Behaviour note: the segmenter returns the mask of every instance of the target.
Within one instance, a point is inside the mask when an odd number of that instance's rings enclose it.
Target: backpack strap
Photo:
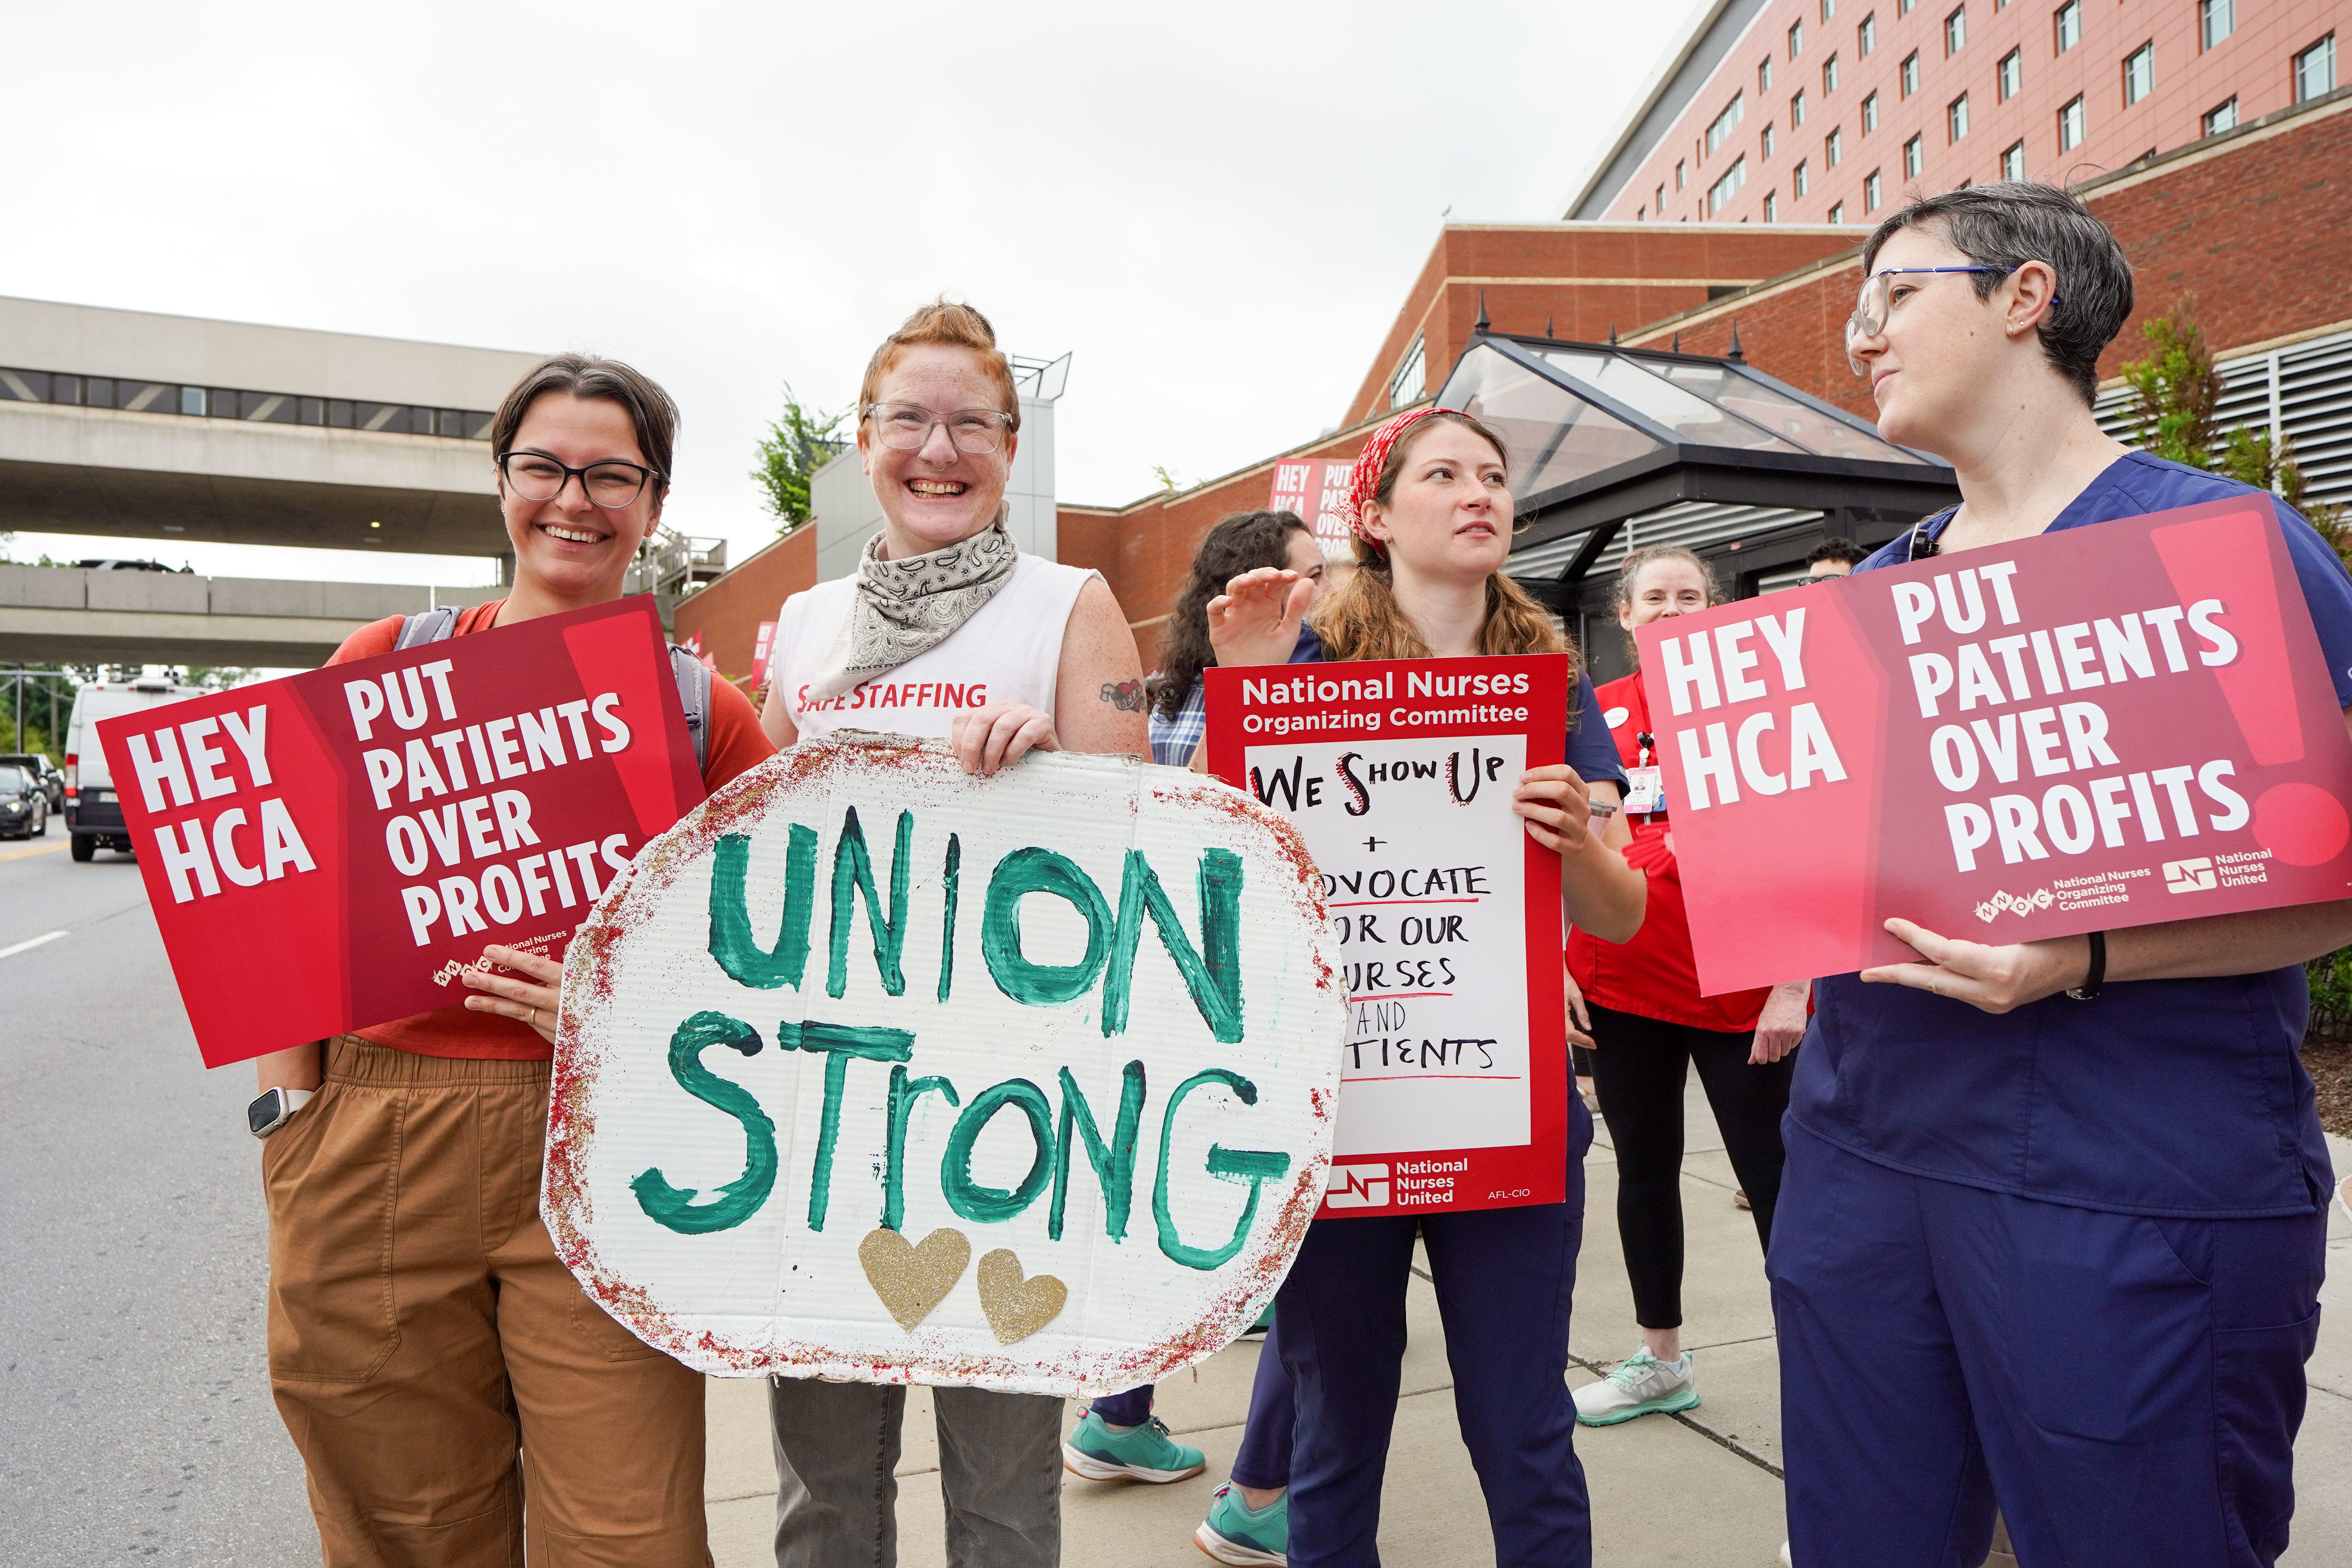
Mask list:
[[[709,742],[708,735],[711,692],[711,672],[686,647],[671,645],[668,652],[699,772],[707,768]]]
[[[393,649],[398,651],[448,638],[453,633],[459,611],[455,606],[441,606],[405,616]]]

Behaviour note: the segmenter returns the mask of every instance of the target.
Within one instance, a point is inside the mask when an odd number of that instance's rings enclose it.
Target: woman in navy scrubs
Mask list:
[[[2308,1007],[2302,963],[2352,941],[2352,903],[2334,901],[1999,947],[1887,921],[1922,960],[1822,981],[1792,1090],[1780,1207],[1768,1266],[1778,1318],[1791,1550],[1796,1564],[1937,1568],[1984,1559],[1997,1500],[2021,1563],[2268,1564],[2285,1548],[2305,1361],[2315,1340],[2330,1173],[2309,1080],[2295,1058]],[[2131,310],[2131,271],[2114,237],[2074,198],[2044,184],[1977,184],[1914,204],[1881,224],[1864,250],[1864,281],[1847,350],[1875,396],[1882,435],[1950,460],[1964,500],[1866,561],[1861,571],[2247,493],[2245,486],[2123,448],[2092,420],[2096,360]],[[2352,581],[2312,529],[2283,503],[2275,509],[2343,705],[2352,707]]]
[[[1583,1472],[1571,1447],[1576,1414],[1564,1383],[1570,1304],[1583,1220],[1582,1156],[1592,1133],[1580,1097],[1569,1095],[1571,1151],[1566,1203],[1459,1213],[1315,1220],[1277,1301],[1277,1348],[1297,1386],[1286,1546],[1291,1568],[1376,1564],[1381,1493],[1405,1342],[1404,1296],[1416,1236],[1425,1242],[1445,1332],[1460,1425],[1486,1498],[1497,1568],[1575,1568],[1591,1561],[1589,1507]],[[1266,567],[1236,578],[1208,610],[1220,666],[1342,659],[1561,652],[1567,645],[1549,615],[1503,574],[1514,515],[1504,448],[1495,433],[1463,414],[1423,408],[1398,416],[1375,433],[1357,459],[1349,494],[1360,569],[1314,616],[1318,647],[1294,652],[1312,586],[1289,571]],[[1567,764],[1530,769],[1519,781],[1515,805],[1532,838],[1559,854],[1568,918],[1604,940],[1623,941],[1640,927],[1647,886],[1623,860],[1624,820],[1612,813],[1623,784],[1613,745],[1580,670]]]

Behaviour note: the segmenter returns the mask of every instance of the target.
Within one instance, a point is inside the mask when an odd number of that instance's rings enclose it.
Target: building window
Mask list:
[[[2333,90],[2336,84],[2334,37],[2332,33],[2294,57],[2294,101],[2302,102]]]
[[[1744,110],[1744,94],[1735,93],[1734,98],[1709,126],[1706,137],[1706,151],[1710,155],[1718,151],[1740,123]]]
[[[1915,6],[1916,0],[1898,0],[1897,9],[1899,16],[1907,16]]]
[[[1856,34],[1858,57],[1867,58],[1874,49],[1877,40],[1877,34],[1874,13],[1865,17],[1858,26]]]
[[[1881,171],[1874,170],[1865,177],[1864,187],[1864,213],[1874,212],[1881,204],[1883,196],[1883,185]]]
[[[1801,55],[1803,45],[1803,32],[1801,20],[1791,25],[1788,30],[1787,37],[1789,57],[1793,60]]]
[[[1878,128],[1880,120],[1878,93],[1873,92],[1864,99],[1862,107],[1862,132],[1866,135],[1875,132]]]
[[[1906,99],[1918,89],[1921,78],[1920,57],[1916,50],[1902,61],[1899,70],[1900,95]]]
[[[2083,142],[2085,132],[2084,100],[2080,94],[2057,111],[2059,149],[2062,153],[2072,150]]]
[[[1827,216],[1827,222],[1834,226],[1844,224],[1844,204],[1841,202],[1832,205]]]
[[[1922,174],[1924,164],[1924,136],[1916,134],[1904,144],[1903,158],[1904,174],[1906,179],[1916,179]]]
[[[1790,98],[1790,110],[1792,129],[1804,125],[1806,110],[1804,91],[1801,89]]]
[[[2053,15],[2054,53],[2063,55],[2079,43],[2081,36],[2082,12],[2080,0],[2067,0],[2066,4],[2060,6]]]
[[[1809,169],[1806,162],[1801,161],[1795,167],[1792,173],[1792,191],[1797,197],[1801,198],[1809,194],[1810,184]]]
[[[2002,152],[2000,163],[2001,178],[2010,181],[2022,181],[2025,177],[2024,144],[2021,140]]]
[[[2137,104],[2153,90],[2154,50],[2151,41],[2145,43],[2125,58],[2122,67],[2124,104],[2127,107]]]
[[[1686,179],[1686,169],[1685,161],[1677,160],[1675,169],[1674,181],[1675,189],[1678,192],[1685,188]]]
[[[1708,191],[1709,216],[1717,216],[1731,202],[1744,186],[1747,173],[1744,156],[1737,160]]]
[[[2014,48],[2000,60],[1997,68],[1997,97],[1999,101],[2006,101],[2021,90],[2022,78],[2021,47]]]
[[[1966,40],[1966,12],[1964,5],[1955,9],[1944,21],[1944,38],[1947,56],[1956,55],[1964,47]]]
[[[1832,128],[1824,140],[1825,167],[1835,168],[1843,162],[1843,145],[1842,128]]]
[[[1956,142],[1965,137],[1969,131],[1969,97],[1965,93],[1948,105],[1948,126],[1949,141]]]
[[[1762,159],[1769,160],[1774,155],[1776,146],[1775,127],[1770,121],[1762,128],[1760,138],[1761,153]]]
[[[1821,20],[1827,22],[1833,19],[1836,6],[1835,0],[1821,0],[1820,9]]]
[[[2234,33],[2236,0],[2199,0],[2200,50],[2210,50]]]
[[[2234,129],[2238,122],[2238,100],[2234,97],[2202,115],[2202,133],[2208,137]]]
[[[1770,91],[1772,84],[1772,59],[1768,56],[1759,63],[1759,93]]]
[[[1768,192],[1764,199],[1763,207],[1763,221],[1769,224],[1777,222],[1777,192]]]
[[[1840,63],[1838,56],[1833,54],[1824,61],[1822,68],[1822,82],[1825,95],[1832,94],[1837,90],[1840,79]]]
[[[1417,334],[1392,375],[1389,387],[1389,402],[1391,408],[1402,407],[1420,401],[1425,395],[1425,351],[1423,336]]]

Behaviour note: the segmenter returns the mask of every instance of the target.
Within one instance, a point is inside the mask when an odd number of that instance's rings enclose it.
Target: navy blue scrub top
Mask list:
[[[2245,1217],[2310,1214],[2323,1205],[2333,1181],[2311,1081],[2296,1057],[2309,1013],[2305,970],[2296,966],[2232,977],[2109,983],[2087,1004],[2058,994],[2000,1016],[1906,985],[1863,984],[1853,973],[1823,980],[1816,989],[1816,1011],[1795,1068],[1790,1114],[1801,1127],[1862,1157],[1912,1173],[2079,1207],[2151,1216]],[[2049,525],[2053,531],[2261,491],[2185,466],[2135,453],[2118,458]],[[2311,526],[2282,502],[2274,506],[2342,706],[2352,706],[2352,578]],[[1863,563],[1857,572],[1903,563],[1909,556],[1908,532]],[[1932,539],[1951,521],[1946,512],[1920,525]]]
[[[1601,719],[1593,687],[1580,659],[1566,747],[1567,763],[1588,784],[1606,781],[1616,785],[1622,798],[1628,785],[1610,728]],[[1290,663],[1327,663],[1327,650],[1310,628],[1303,627]]]

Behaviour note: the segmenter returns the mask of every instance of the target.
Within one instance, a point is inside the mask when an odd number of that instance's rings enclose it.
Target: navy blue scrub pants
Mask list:
[[[1997,1500],[2021,1568],[2119,1563],[2140,1568],[2272,1564],[2288,1543],[2294,1441],[2305,1404],[2304,1364],[2315,1342],[2327,1214],[2268,1219],[2154,1219],[2075,1208],[1901,1173],[1832,1146],[1790,1121],[1779,1218],[1768,1260],[1778,1327],[1790,1539],[1799,1568],[1969,1568],[1985,1558]]]
[[[1486,1499],[1497,1568],[1585,1568],[1591,1562],[1590,1512],[1584,1473],[1573,1450],[1574,1406],[1564,1382],[1570,1311],[1584,1213],[1583,1155],[1592,1138],[1591,1117],[1573,1094],[1566,1203],[1419,1216],[1317,1219],[1277,1299],[1276,1339],[1296,1389],[1297,1411],[1288,1500],[1288,1561],[1293,1568],[1368,1568],[1380,1563],[1376,1542],[1384,1468],[1397,1403],[1406,1332],[1405,1295],[1416,1232],[1424,1239],[1444,1328],[1459,1424]]]

